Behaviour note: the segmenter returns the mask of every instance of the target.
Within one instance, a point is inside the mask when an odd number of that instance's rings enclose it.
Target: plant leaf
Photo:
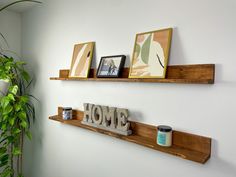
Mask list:
[[[26,65],[26,62],[22,61],[18,61],[17,60],[16,65]]]
[[[10,125],[13,126],[15,122],[15,118],[10,118],[9,121]]]
[[[13,150],[13,155],[16,156],[21,154],[21,150],[19,148],[15,147]]]
[[[9,98],[7,97],[3,97],[1,100],[1,107],[4,109],[7,107],[10,102]]]
[[[3,112],[3,115],[8,115],[13,109],[14,108],[10,105],[6,106],[6,107]]]
[[[32,135],[30,131],[26,131],[26,134],[29,140],[32,140]]]
[[[18,134],[22,131],[21,130],[17,128],[13,130],[13,134]]]
[[[43,2],[32,0],[18,0],[20,1],[16,1],[9,4],[5,6],[0,9],[0,12],[9,7],[15,4],[23,2],[32,2],[37,3],[41,3]]]
[[[16,104],[15,106],[15,110],[18,111],[21,109],[21,104]]]
[[[25,112],[23,111],[22,111],[18,113],[18,116],[22,121],[26,119],[26,117],[27,117]]]
[[[23,127],[25,129],[26,129],[28,124],[27,123],[26,121],[22,121],[20,124],[22,128]]]
[[[16,95],[18,91],[18,87],[19,86],[15,85],[11,87],[10,86],[9,90],[12,94]]]
[[[0,149],[0,158],[2,155],[1,154],[3,154],[7,152],[7,149],[5,147],[1,147]]]
[[[10,101],[15,101],[14,95],[10,93],[11,94],[8,94],[7,98],[8,97]]]
[[[26,103],[29,101],[29,97],[25,95],[23,96],[21,96],[20,99],[21,102]]]
[[[30,76],[27,72],[23,70],[21,73],[25,81],[29,82],[30,80]]]
[[[4,170],[1,177],[7,177],[11,176],[12,172],[13,171],[9,168],[8,168]]]

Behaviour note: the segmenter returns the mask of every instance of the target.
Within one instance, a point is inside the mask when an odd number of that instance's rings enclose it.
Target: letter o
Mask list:
[[[98,125],[102,124],[103,115],[102,112],[102,107],[98,105],[94,105],[96,106],[93,106],[92,111],[92,119],[94,123]]]

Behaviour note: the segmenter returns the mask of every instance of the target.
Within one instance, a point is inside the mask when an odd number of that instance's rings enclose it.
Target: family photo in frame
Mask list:
[[[106,56],[101,58],[99,66],[97,72],[97,77],[119,77],[122,70],[124,66],[126,57],[125,55],[116,55],[114,56]]]

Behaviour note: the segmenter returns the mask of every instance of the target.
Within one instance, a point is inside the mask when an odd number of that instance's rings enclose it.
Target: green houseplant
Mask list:
[[[15,60],[15,59],[4,54],[3,49],[1,49],[0,54],[0,177],[12,177],[16,176],[21,177],[23,176],[22,171],[22,162],[23,142],[25,134],[31,140],[30,126],[31,122],[35,119],[35,110],[34,106],[31,101],[32,95],[30,95],[29,88],[32,82],[32,80],[27,72],[23,66],[27,64],[24,62]],[[0,8],[0,12],[9,7],[15,4],[23,2],[29,2],[42,3],[38,1],[24,0],[19,0],[21,1],[16,1],[5,6]],[[7,41],[2,33],[0,33],[0,37],[2,37],[7,44]]]
[[[25,134],[31,139],[31,135],[29,131],[31,121],[35,116],[35,109],[33,105],[30,100],[30,95],[28,92],[28,88],[31,82],[30,82],[28,73],[24,70],[23,65],[26,63],[20,62],[16,62],[13,58],[6,57],[0,57],[0,78],[9,81],[9,87],[5,95],[2,95],[0,99],[0,129],[1,133],[0,142],[0,167],[3,169],[0,173],[0,177],[14,176],[14,174],[21,175],[22,171],[21,164],[22,159],[23,143],[23,138]],[[16,162],[16,165],[13,163]]]

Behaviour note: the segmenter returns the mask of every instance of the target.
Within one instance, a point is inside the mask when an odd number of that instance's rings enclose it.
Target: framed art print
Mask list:
[[[87,78],[89,73],[91,63],[92,57],[93,59],[94,42],[87,42],[89,43],[76,44],[74,47],[73,55],[72,59],[71,66],[69,74],[69,77],[73,78],[74,77],[83,78]]]
[[[165,78],[166,71],[168,63],[169,54],[172,35],[172,28],[167,28],[169,29],[164,29],[150,32],[140,33],[136,35],[135,44],[133,52],[131,65],[130,67],[129,78]]]
[[[118,55],[114,56],[110,56],[102,57],[100,61],[100,63],[97,72],[97,77],[119,77],[122,70],[124,66],[126,57],[125,55]]]

